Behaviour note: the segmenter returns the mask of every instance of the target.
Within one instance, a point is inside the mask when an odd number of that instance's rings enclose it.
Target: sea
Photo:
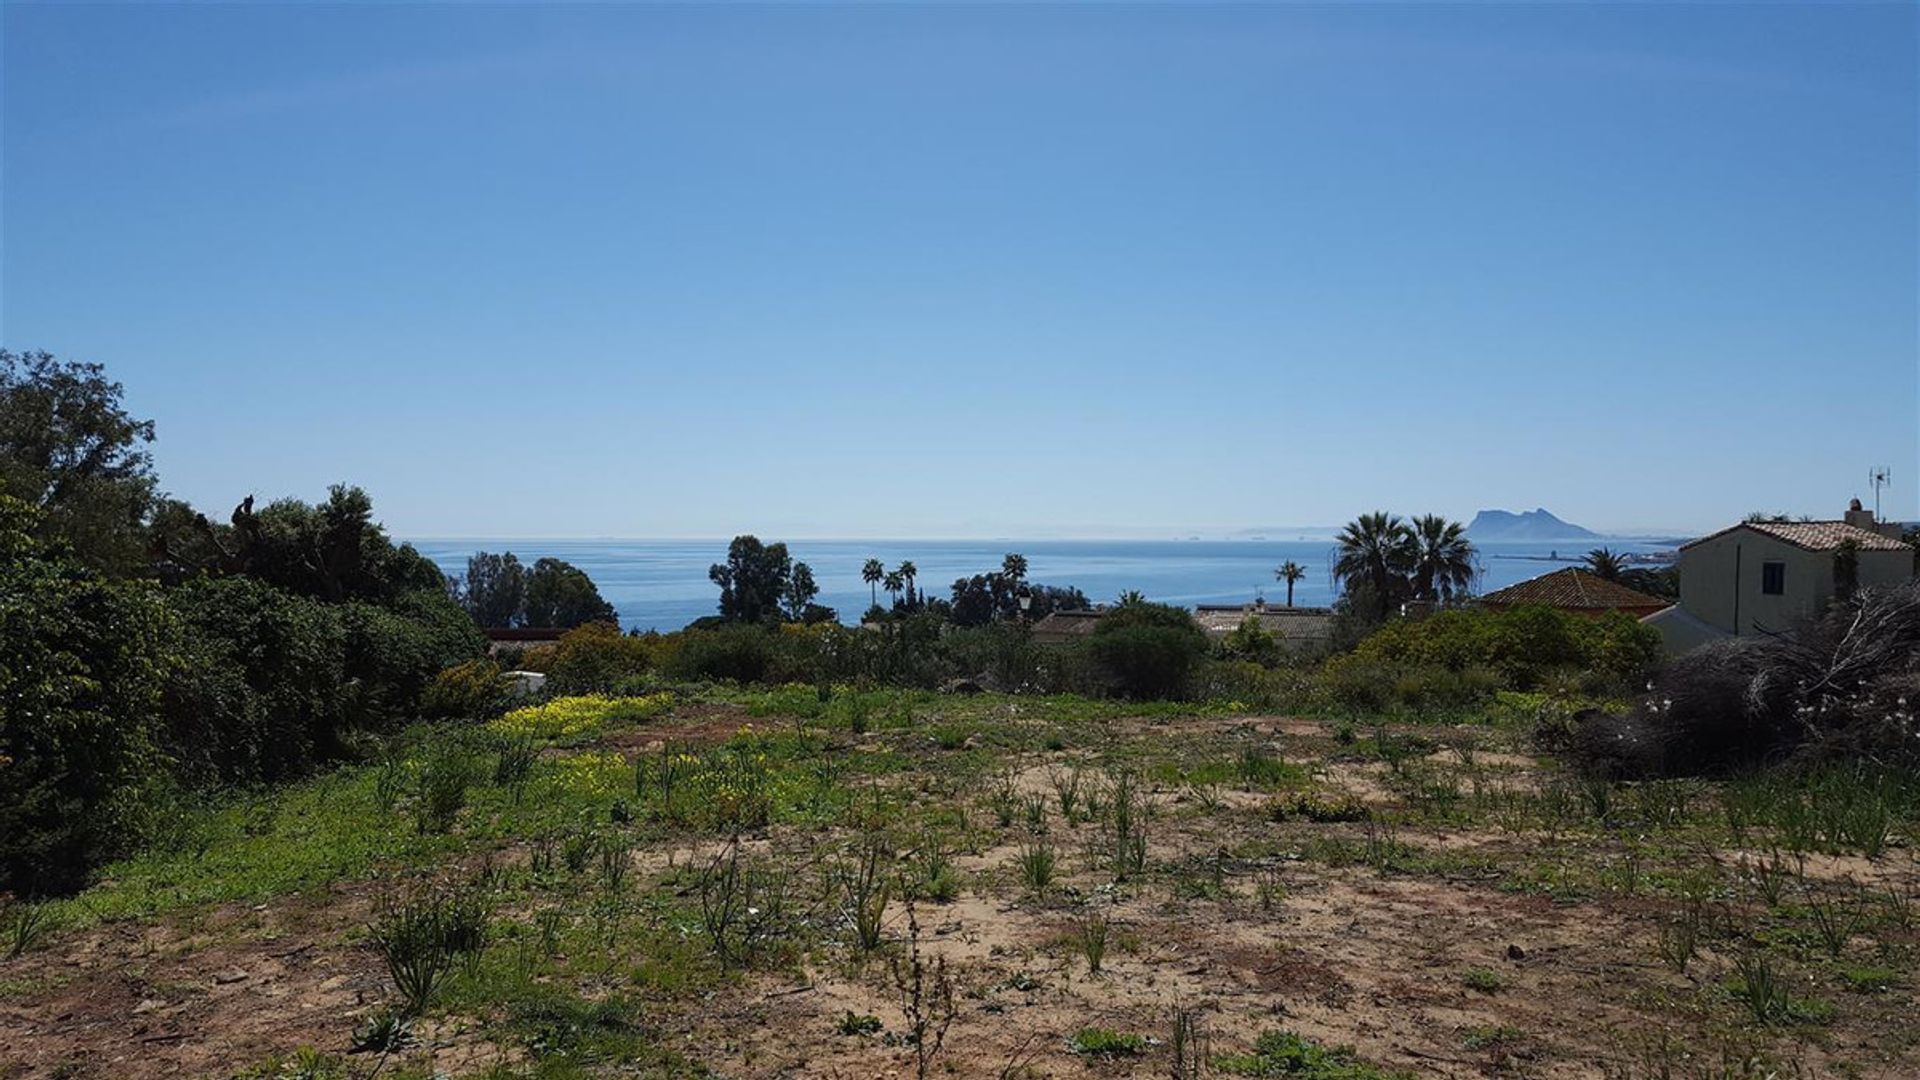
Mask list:
[[[1127,590],[1137,590],[1153,601],[1183,606],[1285,600],[1287,586],[1275,579],[1275,568],[1292,559],[1308,572],[1295,586],[1293,600],[1297,606],[1325,606],[1336,596],[1332,567],[1336,557],[1332,540],[1053,540],[789,540],[791,557],[808,563],[822,592],[816,602],[836,608],[843,622],[855,622],[871,603],[872,592],[859,574],[867,558],[878,558],[890,569],[909,559],[916,565],[918,586],[930,595],[947,596],[954,580],[997,569],[1006,553],[1020,553],[1028,560],[1028,580],[1035,584],[1077,587],[1095,602],[1110,602]],[[569,562],[589,575],[629,629],[670,631],[717,612],[718,588],[708,579],[709,566],[725,559],[728,540],[565,539],[413,539],[409,541],[449,575],[463,574],[468,557],[477,551],[513,552],[524,565],[548,556]],[[1671,541],[1611,539],[1479,544],[1477,593],[1495,590],[1579,562],[1589,549],[1604,545],[1624,554],[1657,559],[1674,548]]]

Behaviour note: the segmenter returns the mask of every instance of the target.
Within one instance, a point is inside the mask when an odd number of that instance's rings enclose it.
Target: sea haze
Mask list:
[[[1290,559],[1304,566],[1308,575],[1295,586],[1294,603],[1303,606],[1325,605],[1334,598],[1334,545],[1328,541],[971,540],[967,541],[803,540],[787,544],[794,558],[809,564],[822,591],[818,602],[837,608],[843,621],[855,621],[871,602],[869,588],[859,577],[866,558],[878,558],[891,569],[906,559],[916,564],[920,589],[944,598],[955,579],[995,569],[1008,551],[1025,555],[1032,583],[1079,587],[1094,602],[1110,601],[1127,589],[1138,589],[1151,600],[1185,606],[1206,603],[1240,603],[1262,595],[1274,603],[1285,599],[1285,585],[1274,580],[1274,568]],[[464,573],[467,557],[477,551],[511,551],[526,565],[541,557],[561,558],[586,572],[617,610],[624,628],[670,630],[716,612],[718,591],[708,578],[708,567],[726,557],[726,540],[559,540],[413,539],[412,543],[451,576]],[[1491,591],[1572,563],[1597,542],[1568,541],[1557,543],[1492,543],[1478,545],[1482,570],[1477,591]],[[1653,553],[1671,549],[1656,543],[1611,539],[1599,542],[1626,553]]]

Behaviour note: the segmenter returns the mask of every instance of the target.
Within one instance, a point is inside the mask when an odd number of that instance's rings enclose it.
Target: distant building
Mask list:
[[[1238,605],[1197,605],[1194,614],[1195,621],[1210,638],[1217,640],[1236,630],[1249,615],[1255,617],[1262,628],[1276,637],[1281,647],[1295,652],[1324,650],[1332,638],[1333,612],[1326,608],[1276,606],[1257,601]]]
[[[1480,606],[1490,610],[1500,611],[1523,605],[1541,605],[1577,614],[1597,617],[1611,611],[1621,611],[1636,618],[1651,615],[1668,607],[1670,602],[1605,579],[1583,569],[1565,568],[1487,594],[1479,599]]]
[[[1034,623],[1031,629],[1031,640],[1037,644],[1067,644],[1084,639],[1093,632],[1103,612],[1098,610],[1056,610]]]
[[[481,629],[488,642],[489,656],[498,656],[504,653],[535,646],[555,643],[568,632],[566,628],[489,627]]]
[[[1699,637],[1778,634],[1817,614],[1835,598],[1843,566],[1839,555],[1850,540],[1856,553],[1855,585],[1860,588],[1895,585],[1916,577],[1915,549],[1899,539],[1899,525],[1880,522],[1855,499],[1843,519],[1828,521],[1747,521],[1682,545],[1679,551],[1680,611],[1686,618],[1664,614],[1646,621],[1660,628],[1673,652],[1700,644]]]

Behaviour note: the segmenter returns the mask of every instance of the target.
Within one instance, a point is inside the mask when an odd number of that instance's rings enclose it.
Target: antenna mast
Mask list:
[[[1874,512],[1876,522],[1881,518],[1881,493],[1884,488],[1890,486],[1891,482],[1890,468],[1886,466],[1877,466],[1870,469],[1870,482],[1874,492]]]

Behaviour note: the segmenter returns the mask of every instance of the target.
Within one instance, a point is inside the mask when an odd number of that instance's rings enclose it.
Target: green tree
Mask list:
[[[115,582],[41,538],[43,511],[13,496],[0,495],[0,846],[0,891],[33,894],[69,892],[83,884],[89,866],[130,851],[148,834],[153,810],[167,786],[167,760],[155,738],[155,718],[163,711],[166,682],[176,661],[168,649],[179,633],[156,588],[143,582]]]
[[[1028,562],[1024,556],[1016,553],[1009,553],[1003,557],[1002,574],[1009,580],[1015,582],[1025,582],[1028,571]]]
[[[897,571],[889,571],[884,576],[882,588],[893,597],[894,607],[899,607],[900,603],[899,595],[905,587],[905,577]]]
[[[710,566],[709,577],[722,590],[718,608],[724,621],[756,623],[777,620],[781,612],[781,605],[788,591],[793,562],[784,543],[763,544],[756,536],[743,535],[735,538],[729,545],[727,561]]]
[[[917,608],[919,603],[916,585],[917,569],[914,563],[909,560],[903,560],[898,569],[900,575],[905,585],[906,602],[909,609]]]
[[[1464,525],[1437,515],[1423,515],[1414,519],[1411,525],[1413,572],[1413,594],[1416,598],[1437,603],[1449,603],[1468,594],[1476,572],[1474,547],[1466,537]]]
[[[885,578],[886,572],[883,562],[876,558],[868,558],[865,562],[862,569],[862,580],[870,585],[870,594],[871,606],[878,607],[877,598],[878,585]]]
[[[794,562],[791,571],[785,597],[787,616],[792,621],[806,621],[810,609],[817,606],[813,602],[820,592],[809,565],[804,562]]]
[[[1194,668],[1206,654],[1209,642],[1189,613],[1180,608],[1141,601],[1123,604],[1102,616],[1088,640],[1089,655],[1119,693],[1141,699],[1177,697],[1184,691]]]
[[[1297,582],[1304,578],[1306,574],[1305,568],[1292,560],[1288,560],[1275,570],[1276,579],[1285,583],[1286,587],[1286,607],[1293,607],[1294,589]]]
[[[1416,547],[1411,531],[1399,517],[1381,511],[1361,515],[1346,526],[1337,539],[1338,549],[1334,572],[1350,591],[1360,585],[1367,590],[1375,616],[1385,618],[1409,593],[1409,574],[1415,561]]]
[[[1606,546],[1589,550],[1584,559],[1588,571],[1601,579],[1616,582],[1620,581],[1625,567],[1624,562],[1620,555]]]
[[[603,599],[589,575],[565,561],[549,557],[537,560],[526,579],[524,625],[547,628],[574,628],[590,623],[616,623],[618,615],[612,605]]]
[[[34,526],[40,538],[64,540],[82,564],[122,577],[143,571],[148,562],[143,527],[154,500],[155,480],[148,445],[153,439],[153,422],[134,418],[123,406],[123,385],[107,378],[101,365],[63,361],[46,352],[15,353],[0,349],[0,491],[39,510]]]
[[[496,554],[482,551],[469,557],[460,592],[461,603],[479,626],[489,628],[514,627],[523,623],[527,602],[527,575],[524,567],[513,553]]]

